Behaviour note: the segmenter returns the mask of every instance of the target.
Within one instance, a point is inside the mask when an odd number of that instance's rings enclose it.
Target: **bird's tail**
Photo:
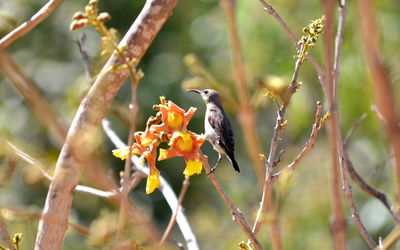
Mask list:
[[[236,172],[237,171],[239,173],[240,173],[240,169],[238,164],[235,159],[234,155],[230,155],[232,156],[228,156],[229,160],[231,161],[232,165]]]

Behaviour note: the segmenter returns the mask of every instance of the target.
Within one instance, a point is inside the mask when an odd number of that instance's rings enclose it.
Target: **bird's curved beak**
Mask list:
[[[200,94],[203,92],[201,90],[193,89],[188,89],[187,92],[192,92]]]

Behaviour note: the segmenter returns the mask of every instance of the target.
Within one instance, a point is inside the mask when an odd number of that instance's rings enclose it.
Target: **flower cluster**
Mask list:
[[[136,141],[131,148],[131,155],[140,155],[141,158],[146,160],[150,170],[147,180],[146,191],[147,195],[151,193],[160,185],[159,177],[160,173],[156,167],[157,149],[161,142],[168,142],[169,149],[159,149],[158,161],[159,161],[179,156],[183,157],[186,163],[186,167],[183,173],[186,177],[201,173],[202,167],[201,155],[199,151],[200,147],[205,141],[205,137],[187,130],[187,125],[197,109],[192,107],[186,112],[171,101],[166,101],[164,97],[160,97],[161,104],[152,107],[159,111],[155,117],[150,117],[147,123],[145,132],[136,132],[134,135]],[[129,154],[129,148],[117,149],[112,151],[117,158],[126,159]]]
[[[322,17],[311,22],[308,26],[303,28],[303,33],[307,34],[303,36],[302,36],[298,43],[301,47],[300,48],[297,52],[298,53],[295,57],[301,60],[301,61],[305,60],[305,56],[309,53],[307,52],[308,48],[314,48],[319,36],[323,33],[324,26],[325,16],[322,16]]]

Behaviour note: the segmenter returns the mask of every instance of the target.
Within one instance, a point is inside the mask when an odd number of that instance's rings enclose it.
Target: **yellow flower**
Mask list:
[[[157,171],[152,172],[154,173],[149,173],[151,174],[147,177],[146,190],[146,194],[148,194],[152,193],[155,189],[159,187],[160,183],[159,177],[160,173]]]
[[[184,174],[186,178],[191,176],[195,174],[200,174],[202,170],[202,164],[201,160],[195,159],[197,160],[188,160],[187,163],[186,167],[183,173]]]
[[[168,145],[171,146],[176,145],[176,146],[180,151],[187,152],[191,151],[193,147],[194,142],[190,134],[186,132],[182,131],[175,131],[172,136]]]

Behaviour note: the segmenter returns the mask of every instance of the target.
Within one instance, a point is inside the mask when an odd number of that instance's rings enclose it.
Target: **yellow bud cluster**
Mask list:
[[[305,60],[305,56],[309,53],[307,52],[308,48],[314,48],[316,43],[318,39],[318,36],[322,34],[323,32],[325,18],[323,15],[322,17],[311,22],[308,26],[303,28],[303,33],[305,33],[305,35],[301,37],[301,38],[298,43],[299,46],[300,44],[300,49],[297,50],[297,55],[294,57],[301,60]]]

